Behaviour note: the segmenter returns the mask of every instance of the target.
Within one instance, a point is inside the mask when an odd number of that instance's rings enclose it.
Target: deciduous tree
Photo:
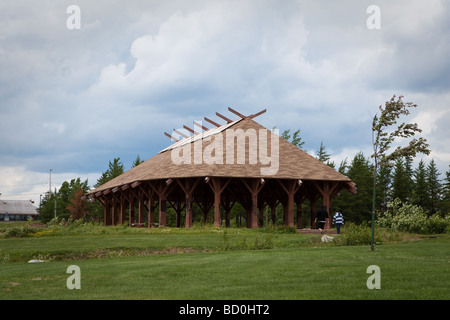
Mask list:
[[[419,153],[430,154],[429,146],[425,138],[411,138],[417,133],[423,132],[416,123],[401,123],[398,127],[394,127],[401,116],[406,116],[410,114],[410,108],[414,108],[418,106],[411,102],[403,102],[403,96],[399,96],[398,98],[394,95],[390,100],[386,102],[384,106],[379,105],[379,113],[374,116],[372,120],[372,132],[373,152],[372,157],[374,160],[373,181],[372,218],[372,234],[371,249],[374,250],[374,219],[375,211],[377,171],[380,164],[393,165],[391,164],[400,158],[411,160]],[[389,150],[394,142],[402,142],[401,139],[410,139],[405,146],[401,144],[393,151],[389,153]]]

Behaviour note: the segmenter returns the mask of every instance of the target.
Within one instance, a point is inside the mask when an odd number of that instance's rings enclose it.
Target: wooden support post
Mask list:
[[[113,201],[112,204],[112,215],[111,213],[112,217],[111,223],[114,227],[117,223],[117,212],[118,214],[117,207],[115,201]]]
[[[185,208],[186,213],[185,216],[185,228],[191,228],[193,224],[192,204],[192,193],[186,193]]]
[[[126,208],[126,203],[125,199],[122,198],[120,202],[120,209],[119,220],[119,224],[122,224],[122,226],[125,222]]]
[[[150,228],[152,228],[154,224],[154,211],[153,200],[154,199],[150,198],[148,200],[148,223],[147,227]]]
[[[338,182],[333,183],[330,187],[330,184],[333,182],[327,181],[323,181],[322,186],[317,182],[313,180],[313,183],[322,196],[323,205],[327,211],[328,214],[328,218],[326,220],[325,227],[323,228],[327,229],[331,228],[331,205],[332,195],[334,195],[337,193],[336,191],[339,184]]]
[[[207,179],[211,188],[214,193],[214,226],[216,227],[220,227],[221,225],[220,202],[221,204],[221,194],[226,187],[227,187],[231,180],[231,179],[226,180],[224,183],[220,177],[212,177],[211,179]]]
[[[163,226],[162,227],[166,226],[167,221],[166,214],[166,208],[167,210],[166,203],[166,199],[165,194],[161,194],[159,197],[159,226]]]
[[[106,199],[105,198],[104,205],[104,226],[109,226],[111,223],[111,207],[109,201]]]
[[[285,225],[289,227],[294,227],[294,198],[295,194],[300,187],[301,185],[298,180],[287,180],[286,182],[280,181],[282,180],[277,180],[288,196],[286,206]]]
[[[242,179],[243,182],[249,191],[251,195],[252,203],[251,210],[248,214],[248,220],[247,226],[250,228],[257,228],[258,226],[258,194],[264,185],[264,184],[261,179],[253,179],[248,182],[244,179]]]
[[[143,196],[142,192],[139,198],[138,217],[138,223],[140,224],[144,223],[144,219],[145,205],[144,194]]]
[[[185,207],[186,215],[186,220],[185,227],[187,228],[191,228],[193,223],[192,208],[193,193],[200,180],[200,178],[194,179],[188,179],[190,178],[182,180],[178,179],[176,179],[176,180],[185,193],[186,197]]]
[[[135,205],[134,200],[131,195],[131,198],[129,202],[129,226],[131,227],[135,222]]]
[[[159,201],[158,200],[159,208],[159,225],[162,226],[166,226],[167,221],[166,220],[166,212],[167,206],[166,204],[167,196],[169,192],[169,187],[171,183],[171,179],[170,179],[166,181],[158,181],[150,183],[149,182],[150,187],[155,193],[158,197]],[[149,204],[150,208],[151,204]]]

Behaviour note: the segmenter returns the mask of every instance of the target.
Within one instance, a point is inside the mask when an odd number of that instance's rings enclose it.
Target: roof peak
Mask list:
[[[226,123],[222,125],[204,116],[204,120],[216,127],[210,129],[204,126],[202,122],[193,121],[194,127],[193,129],[183,124],[183,128],[173,129],[172,134],[164,132],[165,135],[176,143],[161,151],[162,152],[172,149],[178,142],[184,141],[183,144],[194,141],[192,140],[188,140],[194,138],[198,135],[203,135],[200,137],[205,137],[205,134],[212,135],[210,134],[215,134],[242,120],[248,119],[252,119],[266,112],[268,109],[261,110],[260,112],[246,116],[239,112],[229,107],[228,106],[228,111],[229,111],[240,118],[236,120],[233,120],[228,117],[216,112],[217,116],[226,121]],[[199,132],[195,130],[195,126],[202,129]]]

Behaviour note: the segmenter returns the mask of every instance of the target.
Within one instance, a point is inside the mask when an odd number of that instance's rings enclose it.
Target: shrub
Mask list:
[[[4,234],[5,237],[27,237],[37,232],[37,229],[32,227],[28,225],[25,225],[21,227],[15,227],[7,229],[5,233]]]
[[[449,218],[443,218],[436,214],[429,217],[421,207],[402,202],[398,198],[392,202],[388,204],[388,208],[386,212],[380,213],[377,222],[379,226],[388,228],[394,231],[400,231],[423,234],[440,233],[444,233],[449,225]]]
[[[371,227],[365,223],[360,225],[356,225],[352,223],[347,223],[344,230],[339,237],[334,238],[335,244],[340,245],[370,245],[372,236]],[[382,243],[384,236],[384,232],[382,232],[379,229],[378,232],[375,232],[375,239],[374,239],[376,243]]]

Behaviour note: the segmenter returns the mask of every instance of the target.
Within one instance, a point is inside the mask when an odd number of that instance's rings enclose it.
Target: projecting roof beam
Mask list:
[[[220,127],[221,125],[211,120],[206,117],[204,117],[205,120],[210,123],[216,126],[216,127]]]
[[[201,124],[198,123],[194,121],[193,123],[195,123],[193,124],[201,128],[206,131],[207,131],[210,129],[206,127]]]
[[[255,114],[251,115],[248,117],[246,118],[251,119],[252,119],[266,112],[266,109],[263,110]]]
[[[233,109],[229,107],[228,106],[228,110],[233,113],[240,117],[240,118],[244,119],[248,118],[246,116]]]
[[[172,130],[185,138],[189,138],[190,137],[186,135],[176,129]]]
[[[133,183],[132,182],[131,186],[133,189],[140,185],[142,183],[139,181],[137,181]]]
[[[194,131],[194,130],[190,128],[185,125],[183,125],[184,129],[185,129],[194,134],[198,134],[198,133]]]
[[[180,140],[178,139],[177,139],[171,135],[166,132],[164,132],[165,135],[171,139],[177,142]]]
[[[217,112],[216,111],[216,115],[225,120],[226,121],[228,122],[226,123],[231,123],[232,121],[232,120],[224,116]]]

